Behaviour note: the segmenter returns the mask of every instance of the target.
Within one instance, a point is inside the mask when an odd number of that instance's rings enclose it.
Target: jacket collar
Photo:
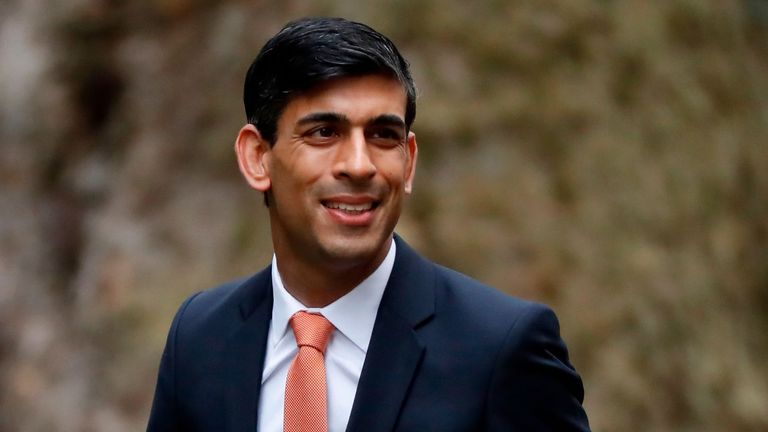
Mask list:
[[[227,413],[223,421],[225,430],[232,432],[251,432],[256,430],[262,373],[264,364],[266,343],[270,322],[273,299],[271,285],[271,266],[268,267],[245,281],[236,291],[241,298],[239,302],[239,310],[242,323],[229,339],[227,348],[224,354],[224,365],[222,382],[226,383]]]
[[[397,252],[393,269],[380,304],[346,431],[384,432],[392,430],[407,394],[407,390],[417,370],[426,349],[415,331],[432,317],[435,309],[434,274],[432,265],[407,245],[399,236],[395,235]],[[228,396],[227,431],[252,431],[256,429],[262,374],[272,307],[271,265],[268,267],[244,282],[238,290],[241,297],[239,309],[243,323],[239,330],[232,336],[226,353]]]
[[[416,330],[433,316],[435,308],[434,277],[433,266],[407,245],[399,236],[395,236],[397,251],[394,267],[379,308],[371,340],[359,382],[348,425],[347,431],[360,431],[381,432],[393,430],[409,387],[424,354],[425,347],[418,337]]]

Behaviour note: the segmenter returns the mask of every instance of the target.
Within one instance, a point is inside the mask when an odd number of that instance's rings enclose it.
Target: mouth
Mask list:
[[[378,207],[380,201],[369,201],[357,203],[343,202],[331,200],[320,201],[324,207],[351,215],[358,215],[372,210]]]

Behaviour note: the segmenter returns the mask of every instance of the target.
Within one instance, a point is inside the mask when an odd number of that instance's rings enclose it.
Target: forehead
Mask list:
[[[342,114],[353,122],[363,122],[385,114],[395,115],[404,118],[405,114],[407,96],[403,85],[395,79],[377,74],[357,77],[345,77],[328,81],[308,91],[295,96],[286,106],[280,118],[279,125],[289,127],[306,115],[324,112]]]

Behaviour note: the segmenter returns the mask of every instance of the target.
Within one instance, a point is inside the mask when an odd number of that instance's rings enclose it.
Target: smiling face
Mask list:
[[[269,146],[251,125],[244,126],[238,137],[237,150],[241,169],[253,188],[269,193],[270,217],[274,247],[279,261],[292,260],[301,262],[302,266],[335,271],[347,271],[357,268],[375,269],[387,253],[394,228],[401,212],[404,196],[411,191],[417,153],[415,134],[406,132],[405,115],[406,95],[399,81],[386,77],[374,75],[369,76],[336,79],[291,100],[280,117],[274,145]]]

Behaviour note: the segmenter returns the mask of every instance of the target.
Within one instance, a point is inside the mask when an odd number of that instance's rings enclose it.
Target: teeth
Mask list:
[[[369,210],[372,208],[372,203],[356,204],[352,204],[333,202],[328,202],[326,205],[328,208],[351,212],[361,212]]]

